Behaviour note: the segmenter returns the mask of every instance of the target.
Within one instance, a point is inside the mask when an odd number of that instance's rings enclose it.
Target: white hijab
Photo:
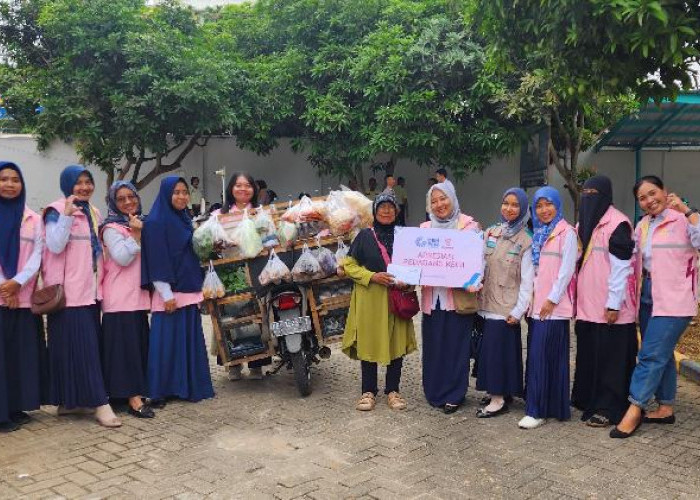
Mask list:
[[[458,200],[454,188],[451,183],[437,183],[428,189],[426,200],[426,211],[428,212],[431,223],[431,228],[452,229],[457,229],[460,215],[460,209]],[[431,208],[431,196],[434,190],[438,190],[445,194],[451,201],[452,205],[452,212],[447,218],[443,219],[438,218],[433,212]]]

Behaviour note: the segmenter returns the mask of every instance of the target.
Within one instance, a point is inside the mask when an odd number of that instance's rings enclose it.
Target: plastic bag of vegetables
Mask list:
[[[320,238],[317,238],[318,248],[312,252],[318,261],[325,276],[330,276],[335,274],[337,270],[337,262],[334,253],[327,248],[320,245]]]
[[[277,236],[280,244],[285,247],[290,245],[297,239],[298,235],[298,230],[296,224],[291,222],[280,220],[278,225]]]
[[[299,258],[291,270],[294,282],[303,282],[324,277],[320,264],[309,249],[308,245],[304,244],[301,256]]]
[[[212,299],[223,298],[226,293],[223,283],[217,274],[213,265],[212,261],[210,261],[208,270],[204,279],[202,291],[204,299]]]
[[[265,248],[269,248],[277,246],[279,242],[273,220],[269,212],[261,206],[257,210],[254,221],[255,222],[255,226],[261,238],[262,243]]]
[[[336,274],[341,277],[345,276],[345,273],[343,265],[343,260],[347,257],[349,249],[342,239],[338,237],[338,242],[337,249],[335,253],[335,258],[337,263],[337,267]]]
[[[222,244],[225,246],[233,243],[226,233],[217,216],[213,215],[193,232],[193,247],[196,254],[203,260],[209,259],[214,251],[216,246]]]
[[[270,252],[269,258],[267,263],[261,272],[258,279],[261,285],[268,285],[270,282],[278,285],[283,281],[291,281],[292,275],[287,265],[278,257],[273,248]]]
[[[252,258],[256,256],[262,251],[263,247],[262,241],[256,229],[254,221],[250,218],[246,208],[243,218],[239,223],[234,232],[234,242],[240,251],[240,255],[244,258]]]

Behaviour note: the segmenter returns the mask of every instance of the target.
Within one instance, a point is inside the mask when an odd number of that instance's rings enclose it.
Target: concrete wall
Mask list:
[[[288,141],[282,141],[279,147],[268,156],[259,156],[237,148],[234,140],[227,138],[212,138],[205,149],[196,148],[186,159],[182,170],[172,173],[188,178],[194,175],[201,177],[205,198],[210,201],[219,201],[221,197],[221,179],[214,172],[225,167],[228,176],[237,170],[247,170],[257,179],[264,179],[282,200],[293,199],[302,191],[315,195],[327,193],[329,188],[348,180],[329,177],[320,177],[308,163],[305,155],[292,153]],[[78,160],[72,146],[58,142],[45,152],[38,152],[34,139],[29,136],[0,135],[0,159],[14,161],[22,167],[28,186],[28,203],[36,210],[59,197],[58,177],[63,167]],[[494,160],[482,173],[475,173],[455,184],[463,212],[472,215],[485,226],[498,220],[501,196],[504,190],[519,183],[518,156]],[[669,188],[688,198],[694,206],[700,206],[700,152],[672,152],[650,151],[642,154],[642,173],[661,175]],[[610,176],[613,181],[615,205],[631,216],[634,212],[634,202],[631,190],[634,180],[634,153],[623,151],[584,154],[583,163],[597,168],[598,172]],[[409,221],[413,226],[424,220],[427,179],[433,172],[404,160],[397,162],[395,175],[406,177],[409,200]],[[549,184],[561,190],[567,218],[571,219],[572,205],[569,197],[563,188],[563,181],[553,167],[549,173]],[[106,177],[98,170],[92,168],[96,181],[96,193],[93,200],[102,210],[105,206]],[[141,192],[146,211],[155,199],[159,184],[157,179]],[[377,178],[381,183],[384,175],[378,174]],[[373,175],[366,171],[365,180]]]

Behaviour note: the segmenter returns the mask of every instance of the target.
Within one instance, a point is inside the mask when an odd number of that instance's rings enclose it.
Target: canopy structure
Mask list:
[[[650,101],[647,106],[637,112],[618,121],[598,142],[593,149],[597,152],[603,150],[630,150],[635,152],[635,175],[637,180],[641,177],[642,159],[641,151],[646,150],[700,150],[700,91],[680,94],[675,101],[663,101],[660,105]],[[635,220],[639,215],[638,205],[635,209]]]

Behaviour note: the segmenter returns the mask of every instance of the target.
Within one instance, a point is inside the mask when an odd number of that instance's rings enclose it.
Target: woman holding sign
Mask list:
[[[519,428],[534,429],[544,424],[547,418],[570,419],[569,380],[569,332],[570,320],[574,314],[574,304],[575,284],[572,280],[575,272],[577,256],[577,237],[574,228],[564,220],[560,196],[556,189],[546,186],[537,190],[532,204],[534,231],[532,249],[532,257],[535,268],[534,298],[531,310],[532,330],[527,360],[527,377],[526,416],[519,421]]]
[[[421,309],[423,313],[422,327],[423,343],[423,387],[427,401],[433,406],[442,408],[446,414],[454,413],[464,401],[468,385],[470,356],[470,335],[477,306],[475,294],[476,288],[470,289],[469,299],[473,299],[473,308],[461,308],[455,299],[465,295],[461,289],[423,286]],[[429,228],[480,231],[478,223],[471,217],[461,213],[455,191],[450,183],[438,183],[430,188],[427,195],[427,208],[430,220],[422,224],[420,228]]]
[[[490,396],[490,403],[477,411],[477,418],[489,418],[508,412],[508,406],[504,400],[510,396],[523,397],[523,371],[520,320],[529,307],[533,288],[534,272],[531,249],[532,237],[526,226],[528,202],[526,192],[519,188],[512,188],[505,192],[501,206],[501,223],[487,229],[485,235],[485,265],[483,287],[479,295],[479,314],[485,321],[478,366],[477,389],[486,391]]]
[[[406,403],[399,393],[403,357],[417,349],[412,320],[403,319],[389,312],[388,288],[395,285],[394,277],[387,273],[387,260],[393,253],[394,229],[399,208],[392,191],[386,191],[376,196],[373,206],[374,223],[372,228],[363,229],[352,242],[348,256],[344,261],[344,271],[355,283],[352,294],[342,345],[343,352],[353,359],[361,359],[362,385],[362,394],[356,405],[356,409],[362,411],[372,411],[376,405],[378,363],[387,366],[385,388],[388,406],[392,409],[399,410],[406,408]]]

